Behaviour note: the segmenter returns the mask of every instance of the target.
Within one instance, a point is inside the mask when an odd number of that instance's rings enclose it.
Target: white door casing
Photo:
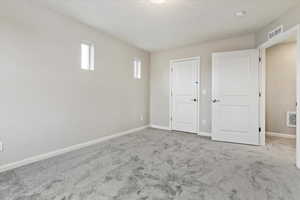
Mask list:
[[[244,50],[242,51],[226,52],[213,54],[212,83],[212,133],[212,139],[218,141],[222,141],[238,143],[260,145],[259,120],[259,58],[259,54],[258,50]]]
[[[184,132],[199,133],[199,91],[200,79],[199,81],[200,73],[200,58],[191,58],[189,59],[185,59],[175,60],[171,61],[171,96],[171,104],[170,108],[171,110],[170,114],[171,130],[183,131]]]
[[[297,63],[297,90],[296,88],[297,94],[297,122],[296,133],[297,131],[296,138],[296,164],[299,169],[300,169],[300,129],[298,125],[300,124],[300,111],[299,103],[300,101],[300,26],[299,24],[289,29],[260,45],[259,48],[261,51],[262,60],[261,65],[261,70],[260,68],[261,74],[260,79],[261,89],[261,93],[262,95],[260,105],[260,114],[261,112],[260,120],[260,124],[262,129],[261,138],[261,145],[265,145],[265,91],[265,82],[266,77],[265,73],[266,63],[265,53],[266,49],[273,46],[285,41],[294,36],[296,36],[297,40],[297,57],[296,55]]]

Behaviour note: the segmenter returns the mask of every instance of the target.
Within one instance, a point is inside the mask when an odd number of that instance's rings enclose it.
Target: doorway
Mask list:
[[[271,145],[280,142],[295,148],[295,144],[294,140],[296,135],[296,68],[296,37],[292,35],[292,37],[280,43],[266,49],[266,120],[266,144]],[[291,141],[288,144],[287,141]]]
[[[200,58],[198,57],[184,59],[172,60],[170,64],[170,102],[170,130],[180,131],[184,132],[197,133],[199,132],[199,107],[200,109],[199,102],[200,72]]]
[[[300,168],[299,135],[299,129],[297,125],[299,122],[299,117],[295,117],[299,114],[299,108],[296,103],[299,102],[299,76],[299,57],[300,53],[299,34],[299,26],[297,26],[277,36],[260,46],[260,55],[261,59],[260,66],[260,89],[261,93],[260,104],[260,109],[261,145],[265,145],[270,148],[273,145],[289,145],[294,152],[296,151],[296,163],[298,168]]]

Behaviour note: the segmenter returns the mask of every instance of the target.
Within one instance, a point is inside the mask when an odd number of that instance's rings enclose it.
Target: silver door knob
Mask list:
[[[220,102],[220,100],[214,99],[211,101],[214,103]]]

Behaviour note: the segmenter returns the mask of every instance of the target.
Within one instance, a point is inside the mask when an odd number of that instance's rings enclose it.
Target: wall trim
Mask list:
[[[270,136],[279,137],[283,138],[296,139],[296,135],[286,134],[279,133],[273,132],[266,132],[266,135]]]
[[[0,173],[11,170],[30,164],[40,161],[44,160],[57,156],[70,152],[101,143],[108,140],[130,134],[145,129],[149,127],[148,125],[140,127],[121,132],[111,135],[102,137],[97,139],[82,143],[74,145],[64,148],[54,151],[27,158],[23,160],[15,162],[0,166]]]
[[[211,133],[207,132],[200,132],[196,135],[200,136],[209,137],[211,137]]]
[[[155,129],[166,130],[170,131],[171,129],[169,127],[163,126],[154,125],[150,125],[150,127]],[[201,132],[197,133],[198,136],[211,137],[211,133],[207,132]]]
[[[171,130],[169,127],[165,126],[151,125],[150,126],[151,128],[165,130],[169,130],[167,131]]]

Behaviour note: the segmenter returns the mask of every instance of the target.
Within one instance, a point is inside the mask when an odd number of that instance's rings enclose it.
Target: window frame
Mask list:
[[[142,60],[138,58],[134,58],[133,62],[134,70],[134,79],[140,80],[142,77]]]
[[[80,67],[82,70],[89,71],[94,71],[95,69],[95,47],[94,43],[86,41],[82,41],[80,44]],[[87,67],[83,66],[83,45],[87,46],[88,48],[88,65]]]

